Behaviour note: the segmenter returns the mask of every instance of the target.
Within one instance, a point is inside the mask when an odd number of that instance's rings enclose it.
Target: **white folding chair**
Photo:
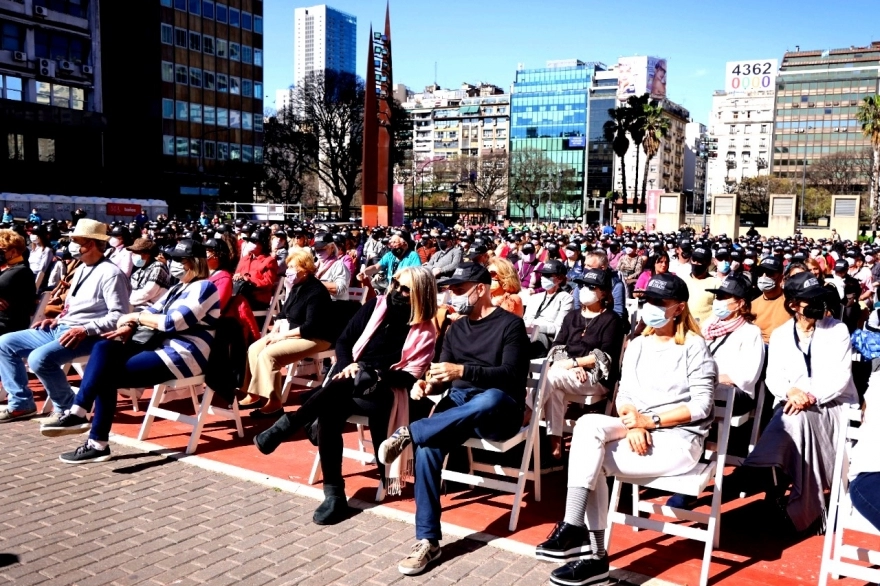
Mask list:
[[[731,416],[731,428],[738,428],[743,426],[752,421],[752,429],[750,435],[748,450],[749,455],[754,449],[760,434],[760,424],[764,408],[765,394],[765,386],[763,381],[759,381],[756,386],[756,403],[754,408],[750,411],[744,414],[737,416]],[[740,466],[746,457],[728,455],[727,461],[727,465]]]
[[[656,477],[615,477],[609,504],[608,527],[605,536],[605,546],[609,547],[614,524],[630,525],[635,530],[648,529],[675,536],[705,542],[699,585],[703,586],[707,584],[713,548],[718,547],[720,532],[720,519],[721,493],[733,405],[734,392],[716,388],[714,413],[718,431],[717,443],[706,442],[704,458],[688,472],[676,476]],[[640,500],[639,492],[641,487],[698,497],[714,478],[714,483],[710,513],[706,513],[670,507]],[[633,498],[632,515],[617,511],[622,483],[632,484]],[[689,525],[640,517],[642,512],[694,523]]]
[[[46,291],[40,297],[40,301],[35,312],[32,320],[31,321],[32,324],[45,319],[45,310],[48,305],[51,298],[51,292]]]
[[[156,417],[186,424],[193,428],[185,453],[190,454],[194,453],[208,415],[215,415],[235,422],[238,437],[245,437],[239,411],[238,402],[235,398],[230,409],[215,407],[211,405],[214,394],[213,389],[206,385],[204,375],[184,379],[169,381],[155,385],[153,389],[153,393],[138,436],[139,441],[147,438],[150,427]],[[187,397],[191,398],[195,411],[195,415],[184,414],[159,407],[163,401]],[[201,388],[205,388],[200,403],[198,396]]]
[[[89,358],[88,356],[84,356],[62,366],[62,370],[66,375],[72,367],[77,374],[82,378]],[[131,399],[135,412],[138,412],[138,406],[137,399],[141,398],[132,394],[133,389],[119,389],[119,393]],[[45,415],[52,412],[54,406],[52,401],[47,394],[46,399],[40,410],[40,415]],[[78,392],[78,387],[71,387],[74,393]]]
[[[627,312],[629,316],[637,316],[639,309],[638,299],[630,298],[625,299],[625,305]]]
[[[527,389],[533,389],[535,397],[533,413],[529,423],[521,428],[519,432],[509,439],[501,441],[494,441],[477,438],[469,439],[463,444],[467,449],[469,469],[466,473],[447,470],[445,460],[440,479],[475,486],[482,486],[495,490],[511,493],[515,495],[509,523],[509,530],[514,531],[517,525],[519,513],[522,503],[526,479],[534,482],[535,501],[541,501],[541,463],[538,436],[542,414],[542,395],[549,361],[531,361],[527,383]],[[475,462],[473,458],[473,450],[477,449],[497,453],[505,453],[522,443],[525,443],[523,456],[519,467],[515,468]],[[515,481],[501,480],[476,474],[476,472],[507,478],[515,478]],[[533,460],[533,471],[529,467]]]
[[[261,330],[261,336],[265,336],[269,331],[272,325],[273,318],[281,309],[283,302],[282,292],[284,284],[284,279],[280,278],[277,284],[270,302],[268,309],[252,311],[255,318],[264,317],[263,324]]]
[[[360,304],[363,304],[364,297],[365,293],[365,289],[361,287],[349,287],[348,292],[348,301],[354,301]]]
[[[335,361],[335,352],[332,348],[325,351],[316,353],[297,363],[288,366],[288,371],[283,384],[281,394],[281,403],[285,404],[289,394],[290,390],[293,385],[303,386],[309,388],[315,388],[322,385],[323,381],[320,376],[320,366],[325,358],[329,358]],[[305,375],[317,374],[316,379],[305,378]],[[312,372],[307,371],[312,368]]]
[[[874,584],[880,583],[880,549],[871,549],[861,546],[844,543],[844,531],[851,531],[880,537],[880,531],[865,519],[852,505],[849,495],[849,479],[850,454],[854,443],[860,440],[861,429],[853,426],[854,423],[861,423],[862,413],[856,406],[844,410],[837,447],[831,495],[826,526],[819,580],[819,586],[827,586],[829,574],[832,578],[849,577]]]
[[[39,290],[42,285],[46,275],[46,271],[44,270],[38,273],[35,278],[35,287],[38,292]]]
[[[368,417],[360,415],[352,415],[347,420],[347,422],[356,426],[358,442],[358,450],[343,447],[343,458],[348,458],[361,462],[363,466],[376,464],[375,451],[375,446],[372,439],[367,439],[364,434],[364,428],[368,426]],[[320,458],[320,454],[316,453],[308,481],[310,485],[316,484],[321,475]],[[375,501],[379,502],[383,501],[386,495],[386,491],[384,485],[384,480],[380,479],[376,494]],[[372,448],[372,453],[366,450],[366,444]]]

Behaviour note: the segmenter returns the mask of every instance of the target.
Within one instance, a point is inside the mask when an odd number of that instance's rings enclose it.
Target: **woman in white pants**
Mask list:
[[[551,573],[550,583],[564,586],[608,584],[608,557],[603,545],[609,501],[606,477],[615,475],[646,476],[674,475],[687,472],[698,462],[712,420],[714,392],[717,375],[716,365],[687,307],[688,295],[687,285],[676,274],[658,274],[650,280],[645,291],[646,304],[640,314],[647,327],[641,336],[630,343],[624,357],[621,381],[617,399],[619,418],[590,414],[579,419],[572,438],[565,518],[556,527],[548,540],[537,546],[537,557],[546,561],[569,562]]]
[[[622,345],[623,331],[621,320],[613,310],[610,272],[604,269],[588,269],[575,281],[579,286],[580,308],[569,311],[552,345],[564,347],[565,357],[557,357],[547,375],[547,384],[543,392],[544,411],[553,457],[559,459],[562,454],[562,435],[566,404],[564,399],[566,394],[585,396],[603,396],[612,391],[617,378],[619,357]]]

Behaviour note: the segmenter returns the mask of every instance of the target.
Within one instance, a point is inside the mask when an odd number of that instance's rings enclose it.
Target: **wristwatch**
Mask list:
[[[661,419],[659,415],[653,414],[651,417],[656,429],[660,429],[661,427]]]

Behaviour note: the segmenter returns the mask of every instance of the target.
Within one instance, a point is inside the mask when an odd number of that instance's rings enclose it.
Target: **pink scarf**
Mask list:
[[[417,379],[421,378],[429,366],[434,356],[437,332],[432,319],[428,321],[412,325],[405,341],[400,361],[390,368],[407,372]],[[398,458],[386,467],[384,483],[388,495],[399,495],[406,484],[406,479],[414,477],[413,464],[413,452],[411,444],[401,454]],[[409,389],[392,388],[393,401],[389,419],[389,428],[386,434],[389,436],[400,427],[409,425]],[[352,356],[356,362],[372,336],[381,324],[387,309],[387,296],[379,296],[372,314],[363,332],[353,347]]]
[[[728,335],[746,323],[742,315],[730,320],[720,320],[716,318],[707,322],[703,325],[702,332],[704,338],[709,341]]]

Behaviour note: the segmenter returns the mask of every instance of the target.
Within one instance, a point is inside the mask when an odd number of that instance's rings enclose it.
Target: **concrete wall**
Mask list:
[[[659,205],[656,222],[656,230],[663,232],[676,232],[684,222],[685,215],[684,211],[685,197],[679,193],[666,193],[659,196]]]
[[[785,237],[793,235],[795,231],[797,218],[797,196],[785,194],[786,195],[770,194],[770,211],[767,229],[766,236]]]
[[[709,222],[710,230],[710,234],[715,235],[725,234],[731,238],[737,238],[739,234],[740,215],[739,204],[739,196],[736,194],[717,194],[713,196],[712,205],[712,214]]]

